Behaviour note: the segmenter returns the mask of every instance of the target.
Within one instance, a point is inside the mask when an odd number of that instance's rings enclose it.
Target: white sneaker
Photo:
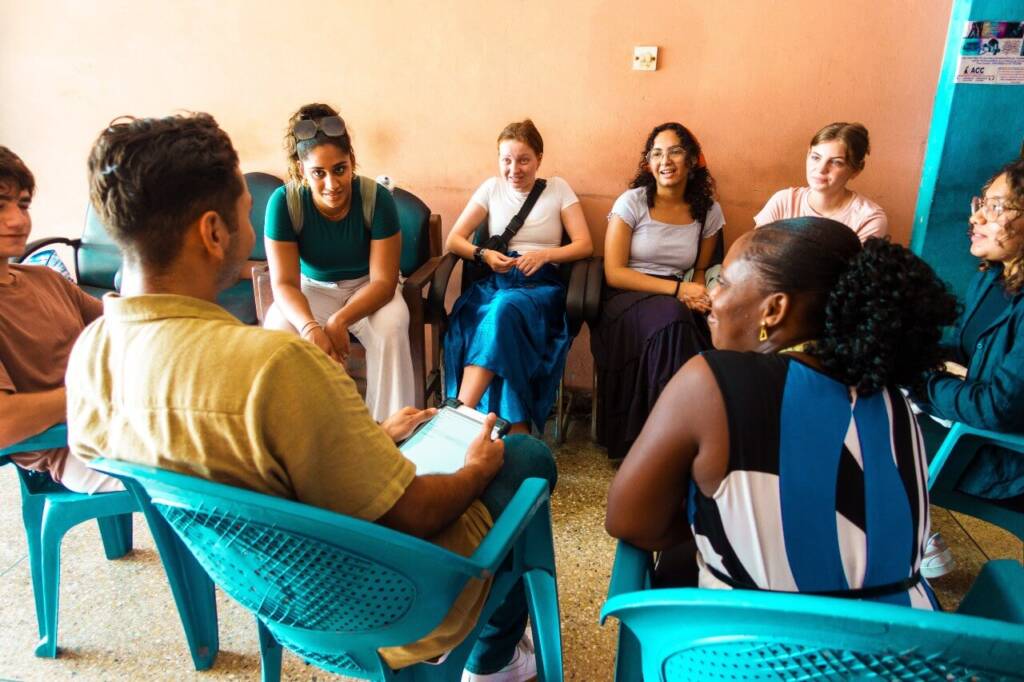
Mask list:
[[[536,657],[532,640],[531,628],[528,626],[522,638],[517,645],[513,657],[509,663],[499,671],[489,674],[478,674],[464,670],[462,677],[462,682],[526,682],[536,679],[537,673]]]
[[[939,533],[933,533],[929,538],[926,545],[925,552],[920,565],[920,572],[922,576],[929,579],[941,577],[951,572],[955,566],[955,560],[950,550]]]

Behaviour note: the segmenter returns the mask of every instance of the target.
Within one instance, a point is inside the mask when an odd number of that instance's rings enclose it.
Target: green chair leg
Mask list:
[[[261,662],[261,682],[280,682],[282,661],[282,648],[273,635],[257,617],[258,632]]]
[[[40,547],[41,539],[42,520],[45,503],[44,498],[30,495],[26,489],[23,481],[19,478],[21,484],[23,525],[25,530],[37,623],[38,637],[42,639],[45,635],[45,627],[46,619],[45,610],[44,589],[42,583],[42,555]]]
[[[101,517],[97,519],[106,558],[110,560],[121,558],[131,551],[133,545],[132,530],[132,514],[124,514],[115,516]]]
[[[211,668],[219,651],[219,637],[215,587],[213,581],[161,515],[154,510],[147,494],[131,482],[126,482],[129,489],[135,497],[146,518],[164,568],[172,594],[177,607],[195,669],[200,671]]]

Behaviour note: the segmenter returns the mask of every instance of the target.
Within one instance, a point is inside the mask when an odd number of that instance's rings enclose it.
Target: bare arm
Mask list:
[[[522,255],[516,261],[516,267],[527,276],[532,275],[544,265],[548,263],[570,262],[588,257],[594,252],[589,230],[580,203],[576,202],[562,210],[560,216],[571,241],[568,245],[531,252]]]
[[[300,272],[299,251],[297,242],[279,241],[265,238],[265,245],[268,261],[272,289],[275,303],[288,321],[297,330],[301,330],[306,323],[315,320],[308,302],[302,293],[300,286]]]
[[[686,363],[665,388],[639,435],[610,486],[606,516],[606,530],[611,536],[625,540],[643,549],[658,550],[672,546],[689,536],[685,507],[691,476],[700,484],[717,487],[728,463],[728,435],[724,404],[710,368],[702,357],[696,356]]]
[[[392,300],[395,295],[398,282],[401,251],[401,231],[383,239],[373,239],[370,244],[369,267],[369,283],[353,295],[343,307],[332,316],[332,322],[336,316],[339,323],[347,327],[375,312]]]
[[[13,393],[0,392],[0,448],[5,448],[37,434],[54,425],[66,420],[66,396],[64,387],[51,390],[31,393]]]
[[[706,272],[714,256],[714,250],[719,237],[724,238],[723,232],[720,230],[715,234],[703,239],[700,245],[700,256],[694,268],[693,282],[701,285],[705,285],[705,280]]]
[[[496,420],[495,415],[489,414],[477,438],[468,447],[464,466],[454,474],[417,476],[394,505],[377,521],[383,525],[414,536],[424,538],[432,537],[452,523],[467,510],[472,503],[481,496],[502,465],[504,457],[504,443],[500,440],[491,440],[491,433]]]
[[[476,247],[470,242],[470,237],[475,229],[488,215],[487,209],[471,199],[466,205],[447,237],[445,245],[447,250],[465,259],[472,259]]]

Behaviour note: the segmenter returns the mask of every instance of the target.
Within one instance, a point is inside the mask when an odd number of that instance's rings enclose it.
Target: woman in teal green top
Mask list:
[[[396,205],[389,191],[370,180],[354,174],[355,157],[350,136],[338,112],[326,104],[307,104],[292,115],[285,139],[291,182],[274,192],[267,206],[265,240],[275,303],[267,313],[265,327],[294,331],[343,364],[349,355],[349,332],[366,348],[367,380],[366,402],[371,413],[378,422],[414,402],[413,370],[408,336],[409,314],[398,287],[401,235]]]

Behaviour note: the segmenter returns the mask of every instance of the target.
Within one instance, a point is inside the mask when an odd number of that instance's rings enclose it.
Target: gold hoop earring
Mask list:
[[[759,342],[764,342],[768,340],[768,334],[766,324],[762,321],[759,332],[758,337]]]

